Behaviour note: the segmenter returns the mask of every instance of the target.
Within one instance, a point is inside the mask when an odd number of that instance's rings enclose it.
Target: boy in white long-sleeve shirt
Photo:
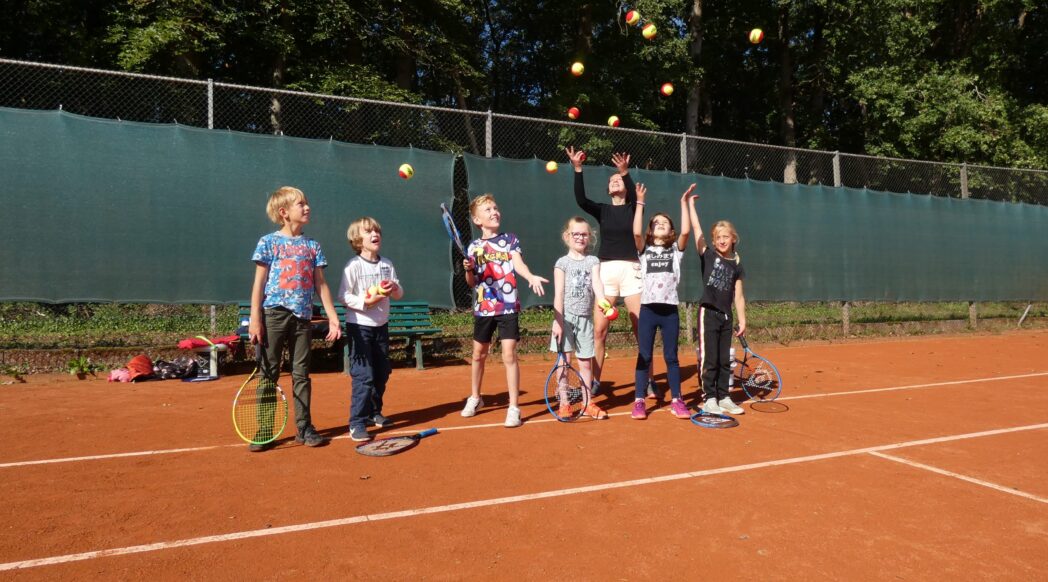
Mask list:
[[[391,423],[382,413],[384,392],[390,373],[388,323],[391,297],[396,300],[402,299],[403,291],[392,262],[379,254],[382,240],[381,226],[374,218],[362,217],[352,222],[347,231],[347,238],[357,255],[346,264],[338,295],[346,306],[347,339],[350,350],[351,401],[349,421],[350,438],[355,441],[367,441],[372,439],[366,427],[370,425],[384,427]]]

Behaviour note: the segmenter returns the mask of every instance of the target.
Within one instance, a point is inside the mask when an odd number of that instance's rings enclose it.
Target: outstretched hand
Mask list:
[[[573,146],[569,146],[565,151],[571,163],[577,172],[581,169],[586,156],[585,152],[582,149],[576,150]]]
[[[528,279],[529,287],[536,295],[540,296],[544,296],[544,290],[543,283],[549,283],[548,279],[538,276],[533,276]]]
[[[630,158],[629,154],[623,153],[614,153],[612,156],[613,165],[615,165],[620,175],[625,176],[629,171],[629,164]]]
[[[681,196],[681,203],[683,204],[687,202],[697,200],[700,196],[697,194],[692,194],[696,188],[696,184],[692,183],[689,187]]]
[[[637,183],[636,186],[636,197],[638,203],[644,203],[646,195],[647,190],[645,184]]]

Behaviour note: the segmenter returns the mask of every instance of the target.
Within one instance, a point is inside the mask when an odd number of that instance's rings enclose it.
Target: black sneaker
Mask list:
[[[591,397],[595,397],[599,394],[601,386],[599,380],[593,380],[590,389],[590,393]]]
[[[304,444],[309,447],[318,447],[327,443],[329,440],[317,433],[314,427],[310,426],[300,431],[299,431],[295,438],[296,443]]]
[[[392,421],[380,413],[377,413],[365,421],[365,426],[374,426],[382,428],[392,425]]]
[[[267,443],[259,444],[251,443],[248,448],[250,452],[256,453],[265,451],[273,447],[274,443],[272,441]]]
[[[352,440],[358,442],[367,442],[372,440],[372,436],[367,432],[366,428],[359,426],[350,427],[349,433]]]

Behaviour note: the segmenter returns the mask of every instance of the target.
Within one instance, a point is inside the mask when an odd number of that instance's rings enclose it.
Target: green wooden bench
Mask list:
[[[428,302],[391,301],[389,324],[389,337],[402,337],[406,339],[409,351],[413,343],[416,369],[424,369],[422,340],[426,337],[442,333],[442,329],[433,324],[431,311]],[[243,325],[250,317],[250,302],[238,303],[238,321]],[[346,333],[345,317],[346,307],[341,304],[335,304],[336,314],[341,324],[344,337]],[[344,372],[349,373],[349,347],[347,342],[343,341]],[[325,318],[323,306],[314,305],[314,317]],[[248,334],[246,331],[240,334],[244,346],[248,345]]]

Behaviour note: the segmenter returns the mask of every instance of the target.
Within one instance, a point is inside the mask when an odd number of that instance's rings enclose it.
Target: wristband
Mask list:
[[[636,204],[641,206],[645,206],[645,202],[639,201],[637,201]]]

